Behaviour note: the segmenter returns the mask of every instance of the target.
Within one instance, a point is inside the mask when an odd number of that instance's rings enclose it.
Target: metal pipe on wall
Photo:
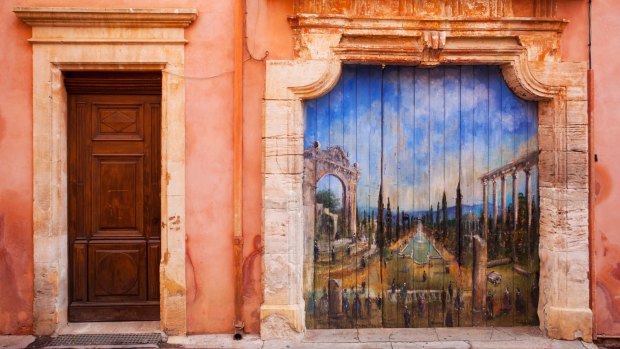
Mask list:
[[[234,5],[234,54],[233,58],[234,62],[233,85],[233,255],[234,277],[234,320],[233,325],[235,333],[233,338],[237,340],[242,339],[242,335],[244,324],[242,318],[243,296],[243,229],[242,225],[243,183],[243,70],[244,34],[245,0],[235,0]]]

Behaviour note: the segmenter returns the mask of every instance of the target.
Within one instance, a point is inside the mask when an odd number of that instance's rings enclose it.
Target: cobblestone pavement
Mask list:
[[[159,348],[185,348],[260,349],[305,349],[315,348],[338,349],[598,349],[595,344],[578,341],[562,341],[545,338],[537,328],[529,327],[514,327],[510,328],[455,328],[401,329],[315,330],[307,331],[304,337],[293,340],[278,340],[262,341],[259,337],[249,335],[238,341],[233,340],[231,335],[199,335],[183,337],[169,337],[167,343],[160,343]],[[36,346],[35,337],[29,336],[0,336],[0,348],[26,348],[29,344],[31,348],[52,348],[43,346]],[[96,345],[94,346],[75,346],[70,348],[156,348],[156,345],[142,346],[108,346]]]

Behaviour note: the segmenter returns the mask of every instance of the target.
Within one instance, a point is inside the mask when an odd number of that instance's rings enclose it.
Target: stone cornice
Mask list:
[[[134,27],[157,28],[182,28],[187,27],[197,18],[197,11],[193,9],[166,9],[122,8],[68,8],[46,7],[17,7],[12,11],[25,23],[34,27],[40,26],[53,27]]]
[[[347,34],[363,33],[371,29],[377,35],[393,35],[402,36],[413,35],[417,32],[427,31],[431,29],[441,31],[454,32],[458,34],[469,33],[475,36],[488,36],[494,33],[504,33],[508,32],[517,34],[533,32],[542,33],[562,33],[568,22],[566,20],[520,17],[488,18],[457,17],[437,18],[427,18],[389,17],[376,18],[350,17],[339,15],[324,15],[300,14],[288,18],[293,29],[300,29],[315,32],[326,31]]]

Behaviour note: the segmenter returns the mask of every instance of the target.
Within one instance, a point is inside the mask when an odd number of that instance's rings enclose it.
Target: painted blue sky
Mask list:
[[[457,184],[460,180],[464,206],[482,205],[482,185],[478,178],[488,171],[508,163],[537,149],[537,108],[536,103],[522,100],[509,90],[497,66],[456,66],[427,69],[411,67],[388,66],[384,70],[379,66],[357,65],[345,65],[339,82],[330,93],[317,99],[306,101],[304,146],[308,147],[318,140],[323,149],[331,145],[340,145],[345,149],[351,161],[359,163],[362,173],[358,185],[358,208],[362,211],[376,208],[380,183],[382,177],[385,200],[389,197],[393,208],[399,207],[409,212],[426,210],[440,201],[445,189],[449,207],[454,205]],[[319,182],[319,189],[331,188],[341,194],[341,184],[332,175]],[[520,192],[524,192],[525,180],[522,172],[517,183]],[[532,188],[537,188],[537,170],[532,171]],[[508,190],[508,204],[512,203],[512,191]],[[512,188],[512,179],[508,178],[507,188]],[[385,156],[381,168],[381,153]]]

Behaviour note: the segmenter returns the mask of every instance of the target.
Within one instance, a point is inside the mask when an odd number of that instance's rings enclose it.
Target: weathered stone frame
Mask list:
[[[441,64],[476,64],[499,65],[510,88],[520,97],[539,102],[539,188],[541,212],[540,223],[540,297],[538,313],[542,330],[550,338],[592,340],[592,314],[589,303],[588,198],[588,151],[587,64],[563,62],[559,59],[559,41],[566,22],[541,18],[433,19],[420,20],[403,18],[374,19],[342,16],[299,15],[291,19],[296,41],[296,59],[267,61],[263,140],[264,151],[263,164],[263,229],[265,250],[264,263],[264,302],[261,308],[261,336],[265,339],[299,335],[305,330],[305,309],[302,291],[304,247],[303,197],[302,190],[304,158],[303,140],[304,130],[303,100],[318,97],[328,92],[338,82],[343,62],[433,66]]]
[[[67,94],[63,84],[63,71],[97,70],[132,71],[162,71],[161,200],[162,228],[161,233],[160,296],[161,329],[170,334],[181,335],[186,333],[185,250],[185,106],[184,67],[184,29],[196,19],[196,11],[188,9],[120,9],[38,8],[15,8],[16,15],[32,28],[33,62],[33,140],[34,198],[33,202],[34,238],[34,333],[38,335],[50,335],[67,323],[68,289],[67,148]]]

